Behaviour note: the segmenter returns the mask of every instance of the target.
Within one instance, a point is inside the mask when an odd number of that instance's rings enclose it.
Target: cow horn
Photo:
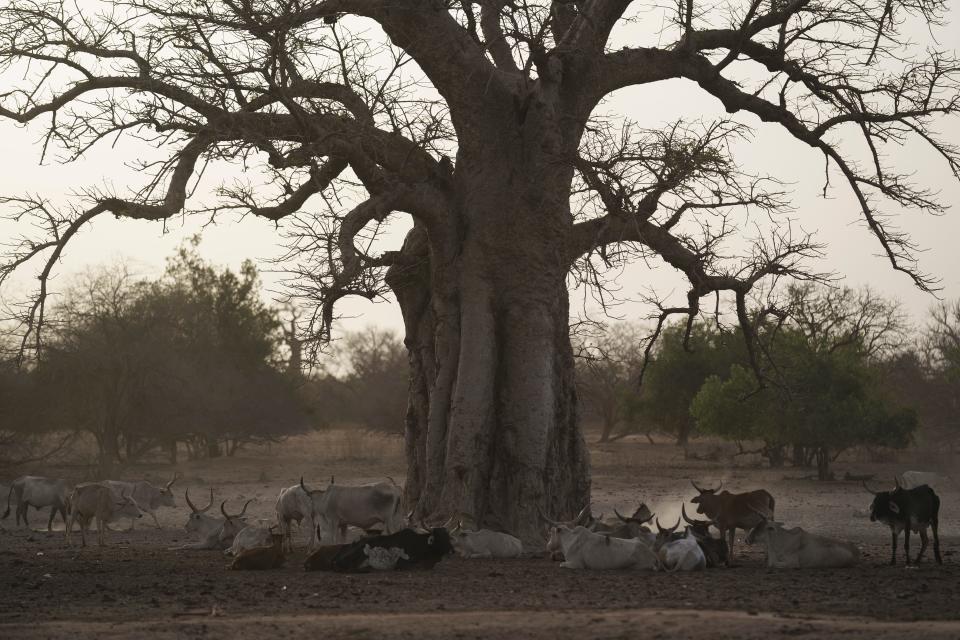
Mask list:
[[[658,529],[661,534],[665,533],[666,530],[663,528],[659,522],[659,518],[657,517],[655,523]]]
[[[310,490],[305,486],[303,477],[301,474],[300,481],[300,486],[305,493],[310,494]]]
[[[689,518],[685,512],[685,505],[682,505],[681,512],[682,517],[684,521],[686,521],[688,524],[696,526],[698,523],[695,521]]]
[[[221,502],[220,508],[221,512],[225,519],[229,520],[231,517],[225,510],[225,505],[226,499]]]
[[[580,511],[574,520],[574,524],[582,524],[582,522],[585,518],[587,519],[591,518],[591,509],[592,503],[588,502],[586,506]]]
[[[236,516],[235,517],[239,518],[244,516],[246,512],[248,505],[254,500],[252,499],[248,499],[244,505],[240,513]]]
[[[628,523],[632,521],[632,519],[629,519],[625,517],[621,514],[619,512],[615,507],[614,509],[615,515],[622,521],[626,523]]]
[[[701,488],[691,479],[690,481],[692,485],[698,492],[702,494],[705,490]]]
[[[189,499],[189,491],[187,488],[185,491],[185,499],[188,505],[194,513],[205,513],[212,507],[213,503],[214,494],[213,493],[213,488],[210,488],[210,499],[208,505],[202,509],[198,509]]]
[[[165,489],[169,490],[179,477],[179,476],[178,472],[175,472],[172,479],[166,484]]]
[[[538,511],[541,518],[548,523],[554,526],[563,526],[566,524],[564,523],[553,520],[546,516],[542,509],[543,508],[538,507]]]
[[[449,519],[442,525],[442,528],[449,530],[451,525],[453,524],[457,517],[455,513],[454,515],[451,515]]]
[[[895,485],[897,489],[903,488],[902,487],[900,481],[899,476],[895,475],[894,478]]]
[[[671,534],[675,532],[679,526],[681,521],[680,517],[678,517],[677,523],[672,527],[668,530]]]
[[[330,485],[336,484],[335,483],[335,476],[332,474],[331,473],[330,480]]]
[[[864,479],[862,482],[863,487],[870,493],[876,496],[879,492],[874,491],[868,487],[866,479],[865,481]]]

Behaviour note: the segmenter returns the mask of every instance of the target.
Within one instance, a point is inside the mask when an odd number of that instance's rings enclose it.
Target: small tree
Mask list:
[[[917,426],[917,418],[914,410],[891,406],[884,397],[878,370],[856,352],[847,350],[829,351],[815,349],[803,334],[791,328],[779,336],[775,355],[780,371],[781,385],[757,389],[756,380],[741,366],[733,366],[729,380],[712,377],[694,399],[692,410],[702,431],[735,440],[762,440],[765,444],[764,452],[773,464],[782,463],[784,445],[791,444],[801,446],[815,457],[819,479],[830,479],[830,463],[843,451],[858,445],[873,445],[900,448],[907,446]]]
[[[647,366],[638,396],[634,386],[630,413],[638,421],[649,422],[657,425],[659,431],[671,434],[679,447],[686,445],[696,425],[690,411],[691,402],[710,375],[724,375],[734,363],[746,364],[746,355],[743,348],[743,337],[736,331],[721,332],[715,326],[702,322],[696,322],[688,329],[685,323],[673,323],[665,327]]]

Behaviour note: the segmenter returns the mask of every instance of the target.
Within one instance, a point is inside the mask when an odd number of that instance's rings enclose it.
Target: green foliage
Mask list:
[[[908,445],[918,424],[916,412],[892,405],[885,396],[878,369],[857,349],[825,349],[799,330],[791,328],[782,331],[777,337],[772,354],[779,371],[777,384],[760,389],[752,372],[735,365],[726,381],[714,376],[705,384],[692,403],[691,410],[702,432],[737,441],[760,440],[766,443],[768,450],[777,450],[788,444],[814,452],[822,478],[828,476],[829,461],[840,452],[857,445],[869,445],[902,448]]]
[[[667,325],[663,331],[645,375],[640,395],[631,394],[627,412],[631,419],[657,425],[657,431],[673,435],[679,444],[684,444],[693,432],[695,424],[690,413],[691,402],[705,382],[712,376],[725,374],[733,364],[745,360],[743,338],[739,332],[722,333],[713,326],[698,322],[693,325],[686,346],[684,340],[687,325],[683,322]]]

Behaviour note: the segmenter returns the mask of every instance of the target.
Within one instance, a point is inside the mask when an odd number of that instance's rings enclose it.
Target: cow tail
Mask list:
[[[15,487],[15,483],[12,483],[8,492],[8,496],[7,505],[6,509],[0,519],[5,519],[9,516],[10,512],[10,498],[13,492]]]

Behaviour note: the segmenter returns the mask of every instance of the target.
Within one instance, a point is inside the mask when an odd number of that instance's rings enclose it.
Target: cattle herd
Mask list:
[[[521,540],[509,533],[473,526],[470,516],[453,517],[440,527],[412,521],[401,513],[402,489],[392,480],[358,486],[337,485],[332,477],[325,488],[309,489],[302,478],[298,484],[280,490],[276,503],[276,525],[258,527],[246,521],[247,501],[238,513],[229,513],[226,500],[219,502],[220,517],[209,513],[216,502],[211,488],[206,506],[196,507],[187,489],[183,494],[190,512],[184,527],[197,541],[173,549],[221,550],[232,559],[228,568],[242,570],[279,568],[295,547],[293,522],[307,537],[306,571],[360,572],[432,567],[452,552],[466,558],[518,558],[525,552]],[[614,509],[615,518],[594,517],[588,504],[573,520],[557,521],[542,513],[549,557],[563,561],[560,566],[572,569],[624,569],[692,571],[732,564],[736,529],[746,531],[745,542],[764,544],[768,568],[850,567],[860,562],[857,546],[797,528],[787,528],[775,520],[775,498],[764,489],[737,494],[692,484],[698,493],[691,501],[703,519],[691,518],[683,504],[678,522],[666,528],[643,502],[629,517]],[[176,475],[162,488],[146,482],[101,481],[70,486],[65,480],[34,476],[18,477],[8,489],[5,520],[16,506],[16,525],[27,524],[27,509],[49,509],[48,531],[58,512],[65,523],[67,545],[75,544],[74,529],[79,528],[82,546],[91,522],[96,522],[98,543],[104,546],[109,523],[130,518],[130,530],[143,514],[150,514],[157,529],[156,509],[175,506],[172,488]],[[869,518],[891,529],[892,549],[891,564],[895,564],[899,534],[903,532],[905,562],[910,565],[910,533],[920,533],[921,547],[913,561],[919,562],[928,548],[928,530],[932,530],[934,558],[942,564],[938,530],[940,499],[919,472],[908,472],[896,478],[893,491],[875,491],[863,483],[873,496]],[[348,526],[363,530],[363,536],[348,542]]]

